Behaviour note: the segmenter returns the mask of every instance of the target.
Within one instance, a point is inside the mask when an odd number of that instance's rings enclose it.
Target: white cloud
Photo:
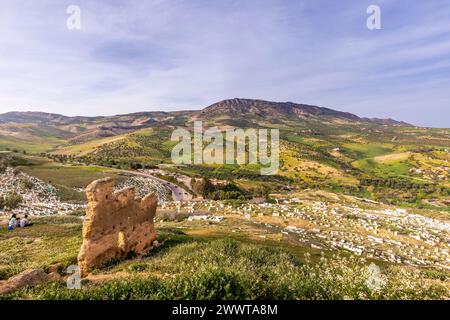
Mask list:
[[[450,96],[447,91],[450,72],[447,58],[450,53],[450,29],[445,12],[450,6],[445,0],[411,5],[408,1],[379,1],[382,10],[383,30],[371,32],[365,28],[366,15],[364,2],[356,1],[338,4],[334,1],[297,2],[268,0],[226,1],[131,1],[123,2],[77,1],[82,10],[82,31],[66,30],[66,3],[42,0],[18,2],[9,0],[3,2],[0,16],[0,112],[15,110],[38,110],[74,115],[112,114],[148,110],[200,108],[221,99],[243,97],[316,104],[351,112],[364,116],[391,117],[427,125],[448,126]],[[424,104],[430,105],[427,110],[423,109]]]

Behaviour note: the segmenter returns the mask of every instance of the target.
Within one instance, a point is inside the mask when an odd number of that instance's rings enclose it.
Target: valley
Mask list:
[[[140,258],[117,261],[97,270],[85,280],[86,288],[77,292],[67,290],[58,282],[19,290],[4,297],[8,299],[106,298],[199,299],[223,298],[266,299],[404,299],[450,298],[450,129],[420,128],[400,121],[362,118],[352,114],[315,106],[244,99],[223,100],[199,111],[149,112],[103,117],[72,117],[41,113],[9,113],[0,115],[0,226],[0,282],[30,268],[55,268],[64,277],[64,270],[75,262],[81,242],[81,227],[86,206],[85,187],[94,180],[110,177],[116,179],[116,190],[133,186],[140,198],[153,191],[158,197],[156,228],[161,245]],[[280,168],[276,175],[262,176],[260,164],[172,164],[171,151],[176,144],[170,136],[178,127],[192,132],[194,121],[203,121],[204,127],[272,129],[280,129]],[[6,224],[10,213],[30,214],[35,226],[6,232]],[[371,263],[382,269],[384,288],[375,290],[366,284]],[[242,289],[228,289],[229,282]]]

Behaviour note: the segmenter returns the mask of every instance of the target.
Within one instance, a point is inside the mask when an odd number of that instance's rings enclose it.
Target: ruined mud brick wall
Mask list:
[[[101,266],[113,260],[126,258],[130,253],[143,254],[147,252],[156,238],[156,233],[154,225],[154,220],[157,204],[157,196],[151,193],[142,199],[135,199],[135,188],[127,188],[120,191],[114,192],[115,183],[111,177],[92,182],[86,189],[88,204],[85,220],[83,226],[83,242],[78,257],[78,263],[82,276],[87,275],[93,268]]]

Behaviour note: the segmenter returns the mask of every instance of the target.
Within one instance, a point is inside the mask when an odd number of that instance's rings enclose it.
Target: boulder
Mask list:
[[[0,294],[6,294],[15,291],[24,287],[31,287],[48,281],[49,277],[47,273],[42,269],[31,269],[23,272],[11,278],[0,285]]]
[[[49,270],[47,270],[49,274],[54,273],[59,273],[63,268],[63,264],[61,263],[57,263],[52,265],[47,269]]]

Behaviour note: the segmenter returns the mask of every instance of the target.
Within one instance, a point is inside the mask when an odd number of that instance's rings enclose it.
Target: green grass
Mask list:
[[[33,162],[36,164],[29,164],[17,167],[22,171],[54,186],[58,197],[63,201],[86,201],[86,194],[73,189],[75,188],[84,188],[95,180],[110,177],[115,178],[117,183],[120,183],[124,178],[111,169],[94,166],[81,166],[63,165],[58,163],[41,161],[43,162]]]
[[[85,283],[81,290],[67,290],[63,283],[51,283],[32,289],[24,289],[3,298],[24,299],[143,299],[222,300],[247,299],[254,300],[271,299],[432,299],[445,297],[446,291],[442,288],[417,282],[417,275],[403,273],[393,269],[388,270],[383,280],[385,284],[379,289],[371,289],[367,284],[369,274],[364,263],[356,258],[344,258],[322,259],[318,264],[300,263],[295,257],[284,251],[265,247],[245,244],[235,241],[224,239],[205,243],[196,242],[181,244],[140,261],[121,265],[123,271],[129,273],[128,277],[100,284]]]
[[[386,164],[382,163],[378,163],[371,159],[364,159],[360,160],[354,162],[353,165],[357,168],[365,172],[370,172],[374,175],[378,177],[382,177],[387,178],[392,177],[405,176],[410,179],[409,170],[413,167],[405,161]]]
[[[39,153],[46,152],[65,142],[66,141],[53,137],[49,137],[45,138],[39,137],[24,137],[23,139],[15,137],[5,136],[0,136],[0,151],[8,149],[12,150],[25,151],[29,153]]]
[[[77,166],[63,165],[55,163],[46,163],[41,165],[31,166],[24,166],[18,167],[24,172],[56,186],[57,187],[58,185],[71,188],[75,187],[84,188],[91,182],[95,180],[107,177],[116,177],[117,175],[114,171],[106,168],[93,166]]]
[[[383,287],[372,290],[367,284],[369,274],[366,261],[355,257],[331,256],[311,260],[307,254],[302,260],[285,248],[229,239],[225,237],[214,239],[193,237],[177,228],[158,228],[159,240],[164,244],[143,258],[118,262],[94,273],[111,277],[109,281],[98,283],[83,281],[82,290],[67,290],[64,283],[47,283],[34,288],[25,288],[8,295],[3,295],[0,299],[197,299],[340,299],[437,299],[446,297],[449,293],[443,286],[430,283],[434,281],[444,281],[442,274],[434,272],[429,274],[405,270],[397,267],[382,266]],[[36,226],[7,233],[3,230],[0,234],[0,269],[4,279],[27,268],[38,267],[45,268],[54,263],[62,262],[64,267],[76,263],[76,256],[81,243],[81,224],[77,217],[52,217],[38,219]]]
[[[16,229],[11,232],[7,232],[5,226],[0,226],[0,280],[6,279],[27,269],[34,268],[45,268],[53,264],[62,263],[64,267],[76,263],[76,259],[81,243],[81,221],[79,217],[49,217],[47,218],[32,218],[34,225],[28,228],[20,228]]]
[[[67,146],[57,150],[54,152],[55,154],[70,155],[81,155],[93,152],[105,144],[110,143],[121,140],[126,138],[126,135],[118,135],[118,136],[103,138],[90,141],[84,143]]]
[[[384,144],[368,143],[352,143],[350,144],[344,144],[344,150],[352,154],[355,154],[357,158],[372,158],[378,156],[387,154],[393,152],[392,146]]]

